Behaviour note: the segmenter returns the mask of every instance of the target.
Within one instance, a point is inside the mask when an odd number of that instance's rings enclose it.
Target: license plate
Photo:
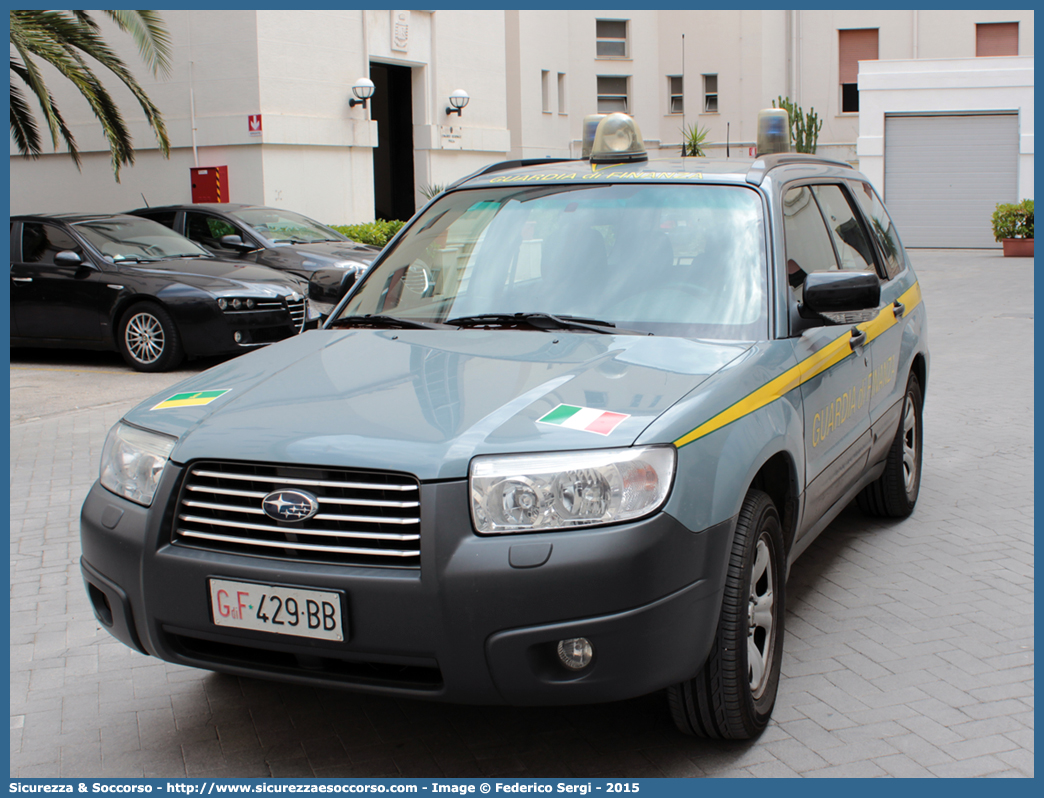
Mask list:
[[[209,579],[212,620],[218,626],[327,640],[343,641],[345,632],[341,609],[341,597],[338,593],[215,579]]]

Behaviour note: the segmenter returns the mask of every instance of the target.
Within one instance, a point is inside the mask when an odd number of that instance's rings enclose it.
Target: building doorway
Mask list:
[[[388,220],[407,220],[415,213],[413,124],[412,111],[412,69],[408,67],[376,63],[370,63],[370,79],[375,83],[375,92],[371,102],[371,117],[378,122],[378,145],[373,151],[374,205],[376,218]]]

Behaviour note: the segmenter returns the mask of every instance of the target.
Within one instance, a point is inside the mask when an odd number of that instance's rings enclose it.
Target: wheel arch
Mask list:
[[[144,303],[154,303],[160,307],[168,313],[176,327],[179,335],[183,337],[179,321],[172,307],[153,294],[133,293],[119,299],[113,307],[111,314],[110,325],[112,332],[113,343],[118,351],[120,344],[120,328],[126,315],[134,306]]]
[[[768,457],[751,480],[750,487],[765,492],[772,500],[779,514],[783,534],[785,554],[789,554],[795,536],[798,516],[798,497],[800,492],[797,469],[793,459],[788,451],[780,450]]]
[[[916,375],[922,392],[922,401],[926,394],[927,374],[927,362],[923,352],[917,352],[913,359],[910,370],[911,374]]]

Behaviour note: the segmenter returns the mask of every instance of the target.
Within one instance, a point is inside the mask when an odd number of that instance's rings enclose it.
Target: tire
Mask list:
[[[124,359],[133,369],[144,372],[159,372],[171,370],[182,361],[184,353],[176,326],[170,314],[160,305],[148,301],[133,305],[123,316],[118,327],[118,345]]]
[[[886,459],[886,465],[883,474],[860,493],[857,499],[860,509],[867,514],[880,517],[905,518],[911,514],[918,498],[921,475],[923,440],[922,413],[923,395],[916,375],[911,375],[906,388],[899,427]]]
[[[777,510],[769,496],[757,489],[747,493],[740,512],[728,567],[719,624],[708,659],[696,677],[668,688],[669,705],[676,724],[682,732],[703,737],[741,740],[757,736],[767,725],[775,702],[781,666],[785,604],[785,556],[781,527]]]

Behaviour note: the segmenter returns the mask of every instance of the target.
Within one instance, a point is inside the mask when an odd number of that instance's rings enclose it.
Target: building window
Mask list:
[[[683,78],[679,76],[668,76],[669,94],[669,114],[680,114],[684,112],[683,95]]]
[[[627,20],[596,20],[596,56],[600,58],[622,58],[627,57]]]
[[[541,87],[542,109],[543,113],[550,113],[549,80],[549,71],[545,70],[541,70]]]
[[[558,73],[557,87],[558,91],[557,97],[558,103],[558,114],[567,114],[566,101],[566,77],[565,73]]]
[[[718,78],[717,74],[703,74],[704,94],[704,113],[718,113]]]
[[[839,77],[841,97],[841,109],[842,113],[859,112],[858,84],[858,62],[862,60],[878,60],[878,28],[867,29],[839,30]]]
[[[628,113],[628,85],[629,77],[623,76],[597,76],[597,113]]]
[[[976,57],[1004,56],[1018,56],[1018,22],[1011,23],[988,23],[976,25]]]

